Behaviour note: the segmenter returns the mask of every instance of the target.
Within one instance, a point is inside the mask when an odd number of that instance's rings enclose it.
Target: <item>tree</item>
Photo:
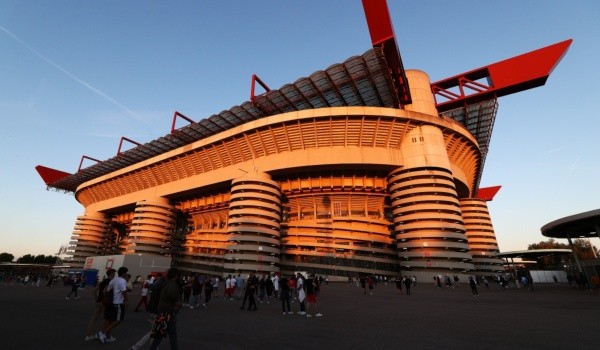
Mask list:
[[[528,250],[543,249],[569,249],[569,248],[568,244],[560,243],[555,240],[555,239],[551,238],[546,241],[540,241],[539,243],[535,243],[531,244],[528,246]]]
[[[29,263],[34,263],[34,259],[35,257],[30,254],[26,254],[16,260],[17,263],[24,263],[22,264]]]
[[[56,256],[48,255],[47,256],[42,254],[35,256],[34,256],[30,254],[27,254],[17,259],[16,263],[31,264],[53,264],[56,262],[57,258]]]
[[[4,253],[0,253],[0,262],[12,262],[14,259],[14,255],[13,255],[9,253],[3,252]]]
[[[598,256],[598,249],[590,244],[589,240],[585,239],[575,239],[571,242],[573,243],[573,248],[580,260],[592,259],[596,256]],[[563,265],[565,261],[561,258],[565,258],[568,262],[573,256],[564,257],[553,255],[539,257],[538,262],[541,268],[557,268]],[[551,238],[546,241],[542,241],[528,245],[528,250],[541,249],[572,249],[567,243],[558,243],[555,239]]]

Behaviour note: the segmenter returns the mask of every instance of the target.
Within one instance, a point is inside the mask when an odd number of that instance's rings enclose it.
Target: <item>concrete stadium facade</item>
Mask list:
[[[254,74],[250,100],[197,122],[175,111],[170,134],[121,152],[122,138],[117,156],[103,162],[84,156],[75,175],[39,165],[35,167],[49,188],[73,193],[86,210],[76,221],[70,244],[71,264],[83,266],[89,256],[127,254],[170,256],[175,265],[189,271],[221,275],[232,273],[305,271],[342,278],[366,274],[387,275],[409,274],[426,279],[442,274],[494,275],[504,270],[487,205],[500,187],[479,188],[498,105],[498,97],[541,86],[564,55],[573,40],[567,40],[432,83],[425,72],[404,69],[385,0],[362,1],[374,48],[273,91]],[[175,129],[177,117],[191,124]],[[82,169],[84,157],[98,162]],[[255,96],[256,82],[267,92]]]
[[[308,271],[333,276],[355,276],[359,274],[395,275],[402,273],[430,278],[435,274],[493,274],[502,271],[502,261],[495,256],[499,251],[485,200],[475,198],[478,174],[482,165],[482,155],[474,136],[458,122],[438,115],[427,75],[420,71],[406,71],[414,102],[402,108],[355,106],[314,108],[278,114],[251,121],[84,183],[77,188],[76,198],[85,208],[85,213],[77,219],[72,238],[73,264],[82,264],[88,256],[111,254],[155,254],[172,256],[177,265],[187,270],[221,275],[227,273]]]

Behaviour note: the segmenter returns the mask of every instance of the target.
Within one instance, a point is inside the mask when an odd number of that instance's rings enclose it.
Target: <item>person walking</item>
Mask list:
[[[184,278],[183,289],[183,306],[191,306],[190,302],[190,298],[192,291],[192,282],[190,277],[186,277]]]
[[[278,299],[279,297],[280,290],[279,277],[278,273],[274,273],[272,280],[274,291],[274,299]]]
[[[253,274],[251,274],[247,282],[247,287],[246,292],[248,296],[248,300],[249,302],[248,307],[248,311],[255,311],[257,310],[256,299],[255,297],[259,282],[257,277]]]
[[[298,293],[298,300],[300,304],[300,311],[297,313],[302,316],[306,315],[305,302],[306,295],[305,288],[304,284],[305,284],[304,278],[300,272],[298,272],[297,275],[296,286],[296,290]]]
[[[261,304],[262,303],[265,301],[266,295],[266,277],[264,274],[260,279],[258,285],[259,286],[258,289],[259,293],[258,294],[258,300]]]
[[[236,298],[237,300],[241,300],[242,294],[244,293],[245,287],[245,282],[243,278],[242,279],[241,274],[238,273],[237,277],[235,279],[235,284]],[[246,298],[244,294],[244,299]]]
[[[78,276],[73,276],[73,277],[70,281],[71,286],[71,290],[67,296],[65,298],[66,300],[70,300],[70,296],[74,293],[75,299],[79,299],[78,292],[80,285],[80,277]],[[25,277],[28,278],[29,278],[29,276]]]
[[[368,276],[367,281],[369,292],[370,295],[373,295],[373,291],[375,282],[375,277],[371,275],[372,276]]]
[[[474,297],[478,296],[477,284],[475,280],[472,276],[469,276],[469,284],[472,291]]]
[[[317,293],[318,281],[314,275],[312,275],[305,281],[306,297],[306,307],[307,317],[313,317],[313,313],[315,317],[320,317],[323,315],[318,312],[317,305],[317,299],[318,301]],[[312,315],[311,313],[312,310]]]
[[[362,276],[360,278],[360,283],[361,287],[363,290],[363,295],[366,295],[366,286],[367,282],[366,281],[366,277]]]
[[[219,297],[219,290],[220,280],[219,276],[212,276],[214,277],[210,280],[212,284],[212,292],[214,293],[214,297],[217,298]]]
[[[192,290],[192,301],[190,305],[190,309],[198,308],[200,306],[199,302],[203,287],[199,277],[198,274],[194,274],[191,286]]]
[[[285,275],[283,275],[278,279],[279,289],[279,297],[281,301],[282,306],[283,314],[286,314],[286,307],[287,309],[287,314],[292,314],[293,312],[291,311],[290,304],[290,291],[289,282]]]
[[[135,309],[134,308],[134,312],[139,312],[139,309],[143,304],[146,311],[148,306],[147,300],[147,297],[150,285],[149,283],[151,276],[152,275],[148,275],[146,279],[142,284],[141,292],[141,296],[139,301]]]
[[[165,273],[159,273],[156,277],[151,279],[149,294],[148,306],[146,310],[150,313],[152,317],[148,320],[151,321],[152,325],[149,331],[142,336],[136,343],[130,347],[130,350],[138,350],[144,348],[146,344],[151,343],[152,330],[153,330],[159,303],[160,295],[162,288],[167,282],[166,278],[166,270]]]
[[[85,338],[85,341],[92,341],[97,339],[94,335],[93,331],[95,323],[102,317],[103,317],[105,306],[103,303],[104,295],[104,291],[110,282],[114,277],[116,270],[112,269],[106,270],[106,276],[101,283],[98,284],[92,291],[93,299],[95,303],[93,313],[88,325]]]
[[[225,281],[225,285],[224,298],[229,300],[233,300],[233,293],[235,286],[235,278],[233,278],[230,273]]]
[[[402,278],[403,277],[400,276],[396,277],[395,282],[398,294],[399,295],[403,295],[402,284],[403,283]]]
[[[105,293],[112,293],[113,296],[111,305],[106,306],[104,316],[105,321],[101,331],[96,334],[96,337],[103,343],[110,343],[116,340],[111,334],[112,330],[125,319],[126,305],[128,301],[127,282],[125,278],[128,271],[128,267],[122,267],[117,270],[118,277],[113,278],[106,287]]]
[[[165,284],[161,289],[155,322],[151,336],[153,339],[150,350],[156,350],[165,336],[168,336],[171,350],[178,350],[177,323],[177,311],[181,308],[182,302],[181,298],[182,292],[179,282],[181,275],[180,271],[176,268],[170,268],[167,273],[167,280]]]
[[[204,308],[208,308],[208,303],[211,299],[214,288],[214,284],[212,280],[209,278],[204,282],[204,289],[205,299],[203,305]]]
[[[408,276],[406,276],[403,281],[405,286],[406,291],[406,295],[411,295],[411,287],[413,282],[411,278]]]

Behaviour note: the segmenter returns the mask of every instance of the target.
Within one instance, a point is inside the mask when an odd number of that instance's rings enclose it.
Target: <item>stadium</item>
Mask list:
[[[543,85],[572,42],[568,40],[431,83],[426,72],[404,69],[385,0],[362,1],[373,46],[366,51],[274,90],[254,74],[250,100],[197,122],[175,111],[170,133],[144,145],[123,137],[116,156],[102,162],[83,155],[78,172],[72,174],[42,166],[35,167],[49,189],[72,193],[85,210],[76,220],[70,243],[71,265],[83,266],[88,257],[119,254],[171,256],[174,265],[190,271],[219,275],[255,272],[263,273],[305,271],[323,275],[345,277],[370,274],[390,276],[406,274],[428,279],[437,274],[494,275],[504,270],[487,204],[501,187],[479,188],[497,111],[497,98]],[[91,159],[97,163],[82,169],[84,159]],[[121,152],[124,141],[134,146]],[[177,121],[189,124],[176,129]]]

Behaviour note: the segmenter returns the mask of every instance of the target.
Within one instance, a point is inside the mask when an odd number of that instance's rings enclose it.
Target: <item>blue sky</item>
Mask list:
[[[38,1],[0,0],[0,164],[0,252],[9,252],[17,257],[27,254],[55,254],[61,245],[69,241],[76,217],[84,212],[72,195],[48,191],[33,167],[39,164],[72,173],[76,171],[82,155],[103,160],[115,156],[121,136],[143,143],[168,134],[173,112],[178,111],[197,121],[249,99],[251,75],[255,73],[273,89],[370,49],[371,43],[360,0],[250,1]],[[574,40],[571,48],[543,87],[500,98],[497,118],[481,186],[504,186],[489,206],[501,251],[521,250],[544,239],[539,227],[564,216],[600,208],[598,119],[600,43],[600,1],[387,1],[405,68],[426,70],[433,82],[570,38]]]

